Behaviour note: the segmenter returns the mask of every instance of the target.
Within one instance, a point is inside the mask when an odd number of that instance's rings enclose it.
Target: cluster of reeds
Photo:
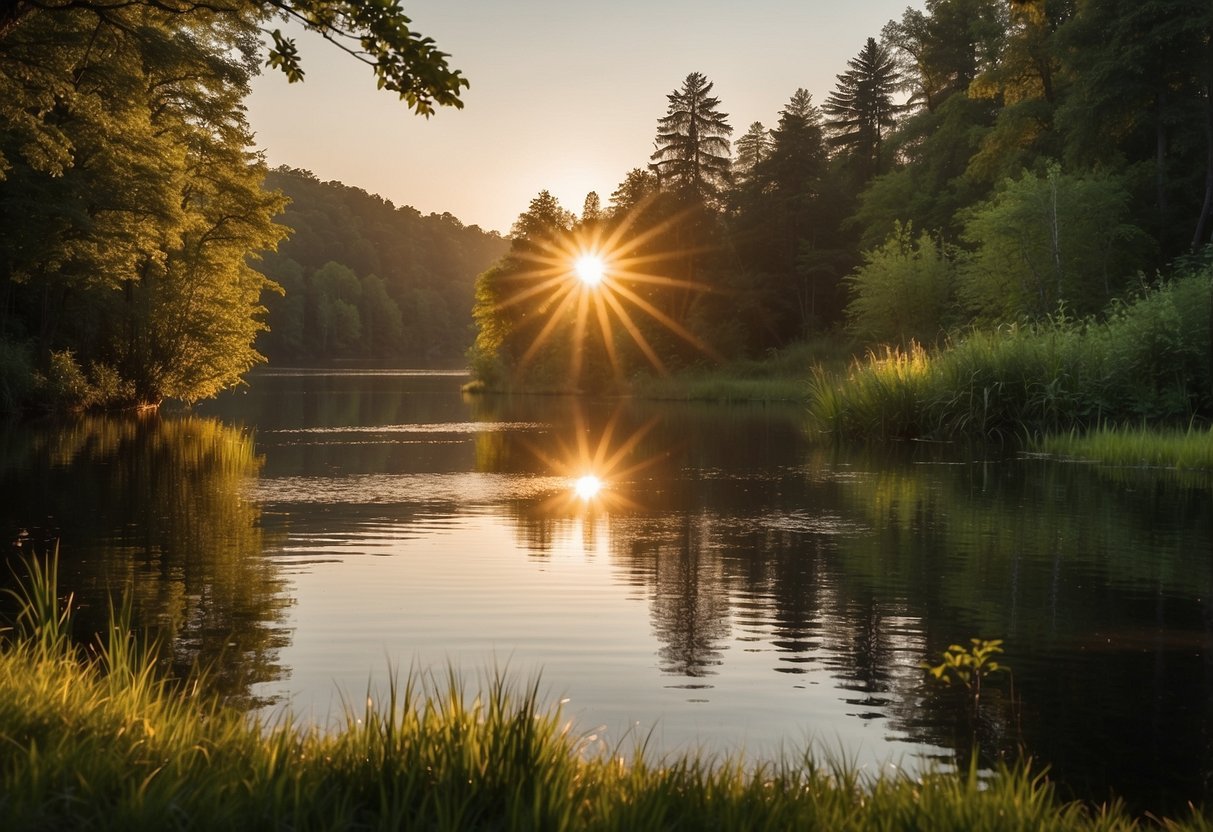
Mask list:
[[[72,645],[70,613],[58,597],[53,568],[31,563],[31,576],[20,593],[21,612],[0,653],[0,827],[10,832],[23,830],[396,829],[642,830],[651,829],[1134,829],[1141,825],[1117,806],[1098,808],[1058,801],[1053,785],[1024,767],[987,776],[976,772],[865,776],[857,767],[804,759],[758,765],[693,755],[649,761],[640,749],[622,757],[567,729],[558,711],[544,708],[536,685],[520,690],[493,676],[479,695],[470,694],[453,673],[439,680],[423,675],[393,689],[388,701],[353,710],[328,731],[283,720],[267,727],[207,696],[205,674],[183,684],[158,678],[151,651],[133,641],[119,611],[104,643],[87,652]],[[1210,823],[1195,812],[1185,822],[1160,822],[1169,828],[1210,828]]]
[[[1155,468],[1172,468],[1182,472],[1200,471],[1213,472],[1213,428],[1190,426],[1185,429],[1156,429],[1139,426],[1114,426],[1097,428],[1085,433],[1071,432],[1046,436],[1034,443],[1034,450],[1062,458],[1090,460],[1117,466]]]
[[[1210,370],[1210,273],[1206,272],[1173,281],[1115,309],[1102,321],[1077,321],[1060,316],[1039,324],[1006,326],[993,331],[976,331],[955,339],[931,355],[915,344],[906,349],[886,348],[854,363],[845,377],[818,372],[812,380],[811,417],[816,428],[836,434],[880,438],[950,438],[961,436],[999,439],[1028,438],[1104,424],[1187,421],[1195,415],[1213,414],[1213,377]]]

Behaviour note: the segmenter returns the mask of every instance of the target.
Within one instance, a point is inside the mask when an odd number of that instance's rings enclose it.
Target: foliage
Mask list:
[[[259,328],[260,291],[271,284],[247,262],[257,250],[274,246],[285,231],[270,219],[281,207],[281,198],[260,188],[264,169],[259,158],[245,149],[251,140],[240,104],[253,71],[248,58],[252,22],[215,31],[195,16],[170,14],[136,6],[110,11],[100,23],[85,11],[32,16],[0,42],[0,74],[21,91],[18,100],[33,108],[47,95],[59,101],[35,122],[15,121],[0,129],[0,146],[12,165],[0,187],[0,249],[5,313],[0,328],[32,342],[35,360],[54,397],[73,404],[142,404],[173,396],[189,400],[205,397],[234,382],[260,357],[250,344]],[[68,372],[78,360],[115,383],[96,386],[121,396],[117,401],[93,402],[63,394],[84,393],[87,386]],[[64,144],[61,156],[25,152],[50,131]],[[49,49],[57,56],[31,73],[22,68]]]
[[[981,776],[975,766],[964,772],[866,777],[844,763],[804,758],[754,764],[689,755],[652,762],[639,749],[627,758],[567,729],[556,710],[544,710],[537,683],[519,691],[497,674],[474,696],[453,671],[443,680],[424,674],[392,687],[384,701],[346,710],[345,719],[328,732],[294,723],[290,717],[265,727],[207,696],[204,677],[173,685],[155,674],[154,653],[132,641],[119,611],[94,649],[84,654],[60,636],[70,624],[70,609],[58,606],[52,568],[31,565],[20,629],[4,642],[0,660],[0,733],[10,739],[0,759],[0,807],[9,828],[181,829],[401,827],[536,829],[798,828],[1139,829],[1118,804],[1094,809],[1078,802],[1062,803],[1049,781],[1024,766]],[[1195,814],[1187,821],[1164,821],[1172,828],[1200,827],[1203,818]]]
[[[424,216],[410,206],[399,206],[367,191],[333,182],[322,182],[306,171],[282,167],[270,172],[266,184],[284,193],[291,201],[279,220],[293,229],[293,235],[263,260],[263,270],[284,288],[286,294],[266,296],[268,331],[256,342],[272,363],[301,363],[347,358],[388,360],[418,366],[455,367],[469,346],[475,277],[504,252],[507,244],[496,234],[463,224],[449,214]]]
[[[1003,652],[1001,639],[989,640],[971,637],[969,646],[952,644],[942,654],[942,661],[937,665],[924,664],[924,668],[931,679],[945,685],[957,683],[964,687],[975,701],[979,699],[983,680],[992,674],[999,672],[1009,672],[1008,668],[1000,664],[993,657]]]
[[[963,435],[1009,440],[1103,424],[1132,424],[1143,420],[1188,423],[1193,416],[1213,417],[1213,375],[1210,371],[1210,297],[1213,275],[1207,268],[1144,292],[1138,300],[1119,307],[1104,321],[1057,318],[1036,325],[1003,327],[995,331],[973,331],[931,354],[913,343],[908,351],[887,349],[853,365],[845,380],[818,372],[813,381],[812,419],[821,429],[841,434],[875,437],[949,437]]]
[[[272,0],[260,5],[238,0],[219,0],[202,5],[154,0],[138,0],[135,4],[107,2],[103,0],[40,0],[36,2],[7,2],[0,7],[0,38],[4,38],[30,18],[49,17],[52,27],[55,19],[75,11],[85,11],[101,23],[119,22],[121,10],[133,5],[186,18],[186,28],[199,22],[217,29],[245,25],[252,19],[261,24],[276,16],[314,32],[373,70],[379,88],[394,91],[417,113],[429,117],[437,106],[461,107],[460,91],[469,85],[459,71],[449,68],[446,54],[438,50],[432,40],[412,30],[411,22],[397,2],[374,2],[370,0]],[[305,74],[295,41],[274,28],[265,65],[282,71],[291,82],[301,81]]]
[[[16,542],[24,553],[51,551],[61,542],[66,556],[62,576],[89,603],[74,613],[73,635],[84,642],[106,628],[104,596],[125,585],[133,618],[151,629],[147,637],[159,639],[158,667],[168,674],[181,679],[200,663],[211,667],[207,689],[234,702],[257,703],[252,686],[277,679],[282,671],[277,655],[288,639],[283,617],[292,601],[285,595],[280,573],[262,556],[281,532],[263,526],[260,506],[246,497],[263,463],[250,433],[209,418],[144,414],[87,414],[20,425],[0,433],[0,528],[25,531]],[[141,516],[140,534],[111,546],[122,517]],[[10,563],[17,564],[18,546],[13,545]]]
[[[838,83],[823,106],[831,146],[845,150],[856,166],[862,181],[881,171],[883,141],[895,123],[899,107],[894,101],[894,94],[900,82],[900,76],[890,48],[872,38],[868,38],[859,54],[848,61],[849,70],[837,76]]]
[[[853,297],[847,309],[849,329],[859,337],[869,342],[887,342],[904,345],[914,342],[928,344],[941,339],[952,319],[952,299],[955,271],[952,255],[939,240],[924,232],[915,241],[912,226],[898,223],[889,239],[879,248],[864,255],[864,264],[848,278]]]
[[[733,162],[733,175],[739,180],[744,180],[752,175],[756,166],[763,162],[770,154],[772,142],[770,131],[758,120],[751,124],[746,133],[734,142],[735,158]]]
[[[1062,307],[1083,316],[1100,310],[1122,291],[1128,279],[1145,260],[1141,253],[1149,243],[1142,231],[1128,222],[1128,193],[1120,177],[1100,174],[1077,176],[1064,173],[1054,164],[1043,177],[1029,174],[1007,182],[994,197],[970,211],[965,222],[964,238],[976,249],[961,271],[960,295],[981,320],[996,322],[1048,315]]]
[[[1084,433],[1073,431],[1068,433],[1047,435],[1033,442],[1032,447],[1035,451],[1062,458],[1092,460],[1108,465],[1134,467],[1167,468],[1182,472],[1192,471],[1213,472],[1213,428],[1202,428],[1192,425],[1185,429],[1162,429],[1139,426],[1121,426],[1099,427]]]

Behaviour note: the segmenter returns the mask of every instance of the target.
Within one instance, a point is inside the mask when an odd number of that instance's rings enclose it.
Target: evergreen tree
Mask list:
[[[739,180],[749,179],[752,175],[755,167],[765,161],[769,155],[772,144],[771,134],[761,122],[757,121],[752,123],[746,133],[733,144],[736,154],[733,164],[734,176]]]
[[[582,214],[580,219],[581,223],[595,223],[603,219],[604,214],[601,205],[600,197],[596,191],[591,191],[586,196],[584,201]]]
[[[1213,231],[1213,5],[1205,0],[1152,0],[1143,3],[1124,0],[1088,0],[1057,33],[1064,60],[1074,79],[1056,117],[1065,139],[1067,162],[1078,167],[1119,166],[1123,161],[1145,163],[1152,174],[1152,216],[1144,219],[1163,244],[1164,253],[1172,255],[1209,242]]]
[[[853,162],[863,182],[882,170],[882,143],[895,124],[899,107],[893,100],[900,83],[900,76],[891,49],[869,37],[859,54],[848,61],[849,71],[837,76],[838,83],[824,104],[830,144],[844,151]]]
[[[651,165],[662,188],[686,193],[701,204],[714,205],[729,181],[731,148],[728,137],[733,133],[726,114],[719,112],[719,100],[710,95],[713,85],[699,72],[688,74],[681,89],[669,93],[667,114],[659,120],[655,151],[651,157]]]

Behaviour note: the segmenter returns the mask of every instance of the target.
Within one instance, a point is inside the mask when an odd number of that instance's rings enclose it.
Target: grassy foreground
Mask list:
[[[6,830],[413,829],[628,830],[705,829],[917,829],[921,830],[1211,828],[1213,824],[1196,813],[1183,822],[1133,820],[1116,807],[1096,809],[1077,803],[1059,803],[1049,782],[1022,769],[1002,772],[987,782],[973,773],[867,778],[842,764],[818,766],[811,758],[756,766],[692,756],[648,761],[640,751],[623,757],[593,749],[587,739],[569,732],[556,710],[544,710],[535,687],[517,690],[494,678],[481,695],[470,695],[452,674],[440,682],[431,677],[397,688],[389,701],[352,714],[327,732],[284,722],[268,727],[254,725],[246,715],[220,705],[205,694],[205,677],[186,685],[170,685],[156,678],[148,651],[137,649],[119,620],[105,644],[84,655],[66,638],[71,617],[59,607],[52,569],[32,564],[20,619],[0,653],[0,827]]]

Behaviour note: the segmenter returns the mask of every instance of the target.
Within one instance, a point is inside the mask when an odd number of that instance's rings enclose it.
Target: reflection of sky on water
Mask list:
[[[291,429],[283,428],[263,431],[266,435],[283,434],[317,434],[321,435],[364,434],[475,434],[501,431],[516,432],[544,429],[550,427],[542,423],[530,422],[483,422],[354,426],[343,426],[296,428]]]
[[[136,618],[166,636],[165,663],[182,673],[196,661],[217,661],[211,687],[240,701],[279,693],[315,719],[387,677],[387,668],[460,666],[470,677],[498,662],[518,679],[541,671],[553,703],[567,694],[569,715],[624,745],[654,729],[651,749],[797,749],[807,737],[867,761],[969,748],[975,732],[985,753],[1023,744],[1076,794],[1100,797],[1115,789],[1142,808],[1165,809],[1213,796],[1213,560],[1213,521],[1207,482],[988,454],[919,445],[836,448],[807,440],[798,410],[634,402],[585,404],[555,397],[461,398],[455,377],[286,373],[199,408],[204,414],[0,424],[0,527],[32,546],[61,545],[63,592],[75,592],[84,629],[101,625],[109,590],[131,587]],[[983,690],[981,719],[966,721],[963,700],[925,685],[920,663],[973,636],[1004,639],[1016,692]],[[598,495],[577,496],[576,481],[591,472],[604,481]]]
[[[250,498],[265,504],[293,503],[360,504],[449,502],[474,504],[497,503],[509,499],[528,499],[549,494],[565,487],[568,482],[567,477],[533,476],[469,473],[445,474],[363,474],[359,475],[286,477],[258,480],[250,490]]]
[[[322,718],[341,700],[337,691],[360,695],[368,686],[382,688],[391,668],[442,668],[451,664],[474,676],[485,668],[504,666],[520,680],[540,673],[551,700],[568,697],[565,713],[587,730],[596,729],[608,744],[644,739],[653,730],[651,750],[663,752],[702,745],[714,750],[773,755],[783,746],[793,753],[811,739],[874,766],[892,756],[906,760],[922,748],[887,738],[881,724],[865,718],[876,706],[838,695],[837,670],[825,655],[794,667],[796,676],[780,676],[791,647],[810,655],[820,644],[780,642],[781,628],[764,610],[762,599],[739,595],[719,610],[714,648],[721,662],[706,675],[672,672],[653,642],[652,607],[677,596],[676,587],[654,586],[621,568],[611,554],[615,547],[608,518],[562,520],[539,552],[521,542],[510,518],[488,510],[445,519],[440,533],[386,522],[361,526],[357,535],[338,545],[327,539],[324,550],[331,562],[304,565],[285,552],[295,604],[289,613],[294,636],[282,659],[292,670],[288,681],[264,686],[261,695],[286,694],[297,713]],[[915,656],[907,655],[908,669],[916,671]]]

